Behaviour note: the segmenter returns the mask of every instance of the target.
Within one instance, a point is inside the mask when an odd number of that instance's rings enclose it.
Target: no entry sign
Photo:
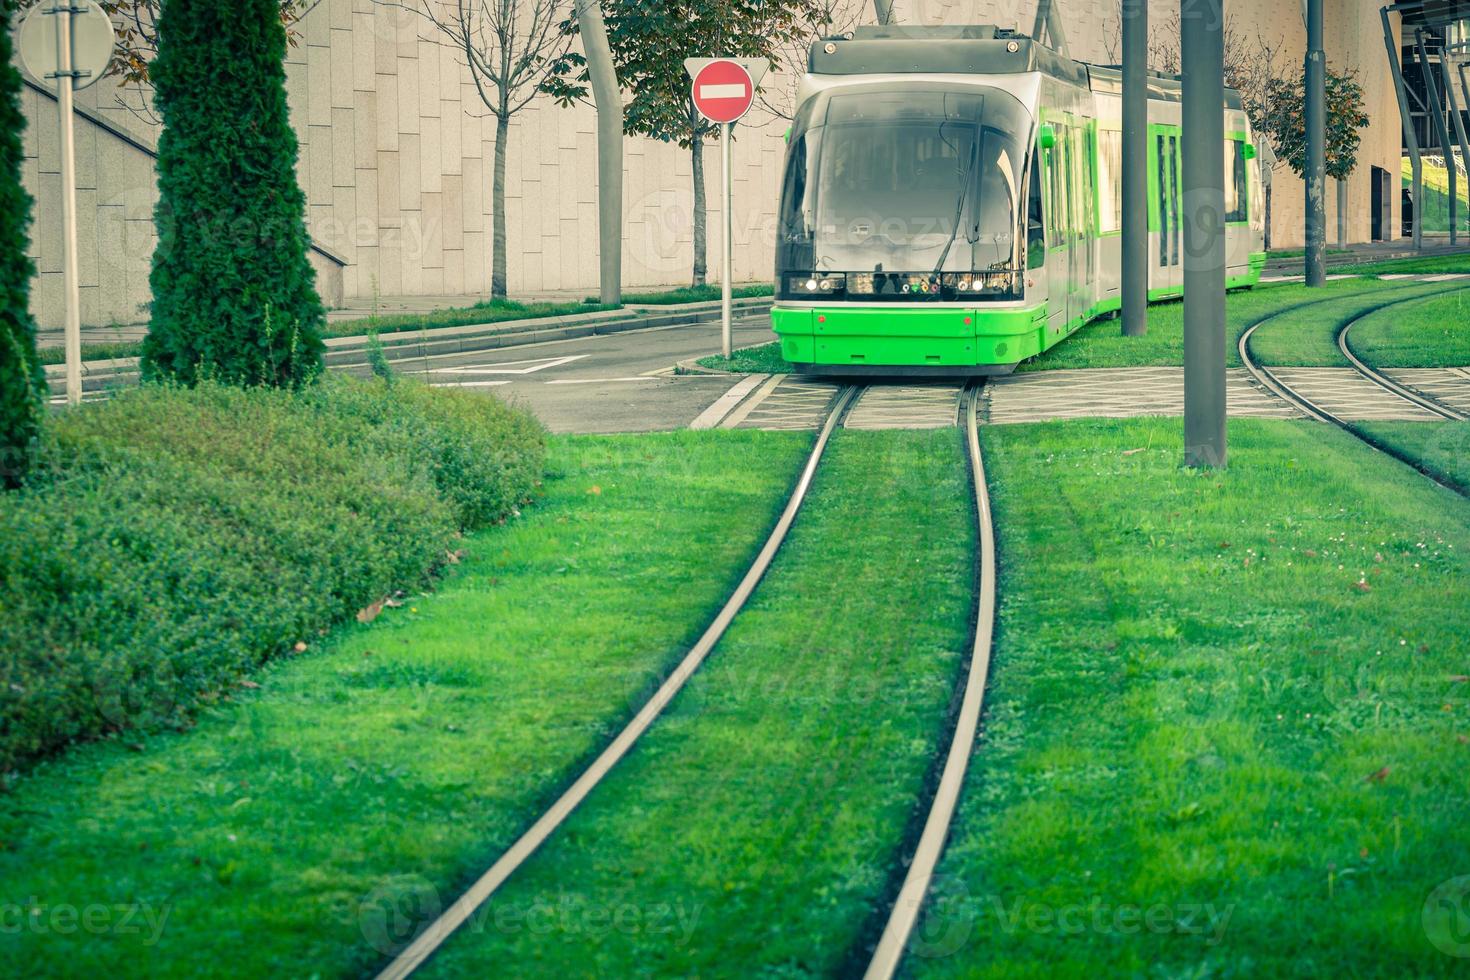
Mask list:
[[[695,106],[706,119],[716,123],[733,123],[747,113],[753,104],[755,86],[750,74],[745,67],[733,60],[718,59],[709,62],[693,73],[692,93]]]

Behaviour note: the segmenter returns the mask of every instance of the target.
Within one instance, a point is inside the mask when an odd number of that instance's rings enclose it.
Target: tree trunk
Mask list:
[[[692,284],[697,287],[705,284],[707,280],[707,226],[706,193],[703,166],[703,141],[701,136],[696,133],[691,144],[694,203],[693,226],[693,244],[694,258]]]
[[[493,226],[491,292],[492,299],[507,297],[505,194],[505,176],[509,119],[509,115],[498,115],[497,119],[492,182],[492,218]]]
[[[599,0],[578,0],[576,7],[597,115],[600,288],[600,301],[605,304],[621,304],[621,292],[624,111]]]

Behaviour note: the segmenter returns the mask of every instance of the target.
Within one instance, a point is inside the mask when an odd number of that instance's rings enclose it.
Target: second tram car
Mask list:
[[[1005,374],[1095,319],[1121,308],[1121,71],[1077,62],[1025,37],[990,26],[945,28],[871,27],[814,43],[790,131],[779,215],[773,324],[784,358],[799,369],[820,374]],[[1181,88],[1178,78],[1150,76],[1148,166],[1151,300],[1182,295]],[[1228,288],[1252,287],[1264,268],[1264,202],[1250,127],[1237,93],[1227,92],[1224,154]]]

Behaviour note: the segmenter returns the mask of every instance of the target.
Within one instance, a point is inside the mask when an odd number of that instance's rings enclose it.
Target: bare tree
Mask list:
[[[162,125],[153,109],[150,68],[158,49],[157,22],[160,0],[100,0],[100,5],[112,20],[116,31],[116,43],[105,76],[117,79],[116,105],[127,110],[151,127]],[[281,18],[287,30],[288,45],[294,47],[300,41],[296,25],[319,4],[322,0],[280,0]],[[18,0],[17,9],[26,11],[43,0]]]
[[[785,36],[776,44],[772,58],[775,77],[761,86],[757,94],[759,106],[773,117],[791,120],[794,116],[796,87],[807,70],[810,45],[821,38],[843,34],[868,20],[868,6],[866,0],[813,0],[811,7],[804,13],[796,30]]]
[[[493,223],[491,297],[503,298],[507,295],[505,197],[505,174],[510,125],[514,116],[527,107],[540,91],[552,68],[567,52],[572,38],[561,28],[572,12],[565,0],[414,0],[418,9],[459,52],[470,73],[479,96],[497,122],[492,181],[492,217]]]

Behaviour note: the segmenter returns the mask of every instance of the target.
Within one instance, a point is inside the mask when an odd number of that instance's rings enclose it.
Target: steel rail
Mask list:
[[[638,713],[576,780],[491,867],[378,974],[378,980],[401,980],[413,974],[456,930],[466,922],[555,831],[628,752],[674,698],[716,646],[770,568],[801,508],[833,433],[852,406],[861,386],[841,388],[817,437],[804,468],[778,522],[749,569],[709,627]]]
[[[975,490],[980,556],[976,626],[966,684],[949,750],[929,811],[906,874],[864,976],[868,980],[887,980],[894,976],[921,913],[937,865],[946,844],[977,738],[990,662],[996,610],[996,553],[993,518],[977,427],[978,386],[970,386],[963,411],[967,447]]]
[[[1469,415],[1421,394],[1385,375],[1362,360],[1352,351],[1348,342],[1348,336],[1353,327],[1372,314],[1364,314],[1345,325],[1337,334],[1337,344],[1340,350],[1359,374],[1364,378],[1395,395],[1416,405],[1422,409],[1443,419],[1451,421],[1470,421]]]
[[[1250,350],[1250,341],[1259,328],[1303,307],[1299,306],[1274,313],[1251,325],[1239,338],[1238,350],[1243,365],[1256,381],[1283,400],[1297,407],[1316,420],[1334,425],[1371,448],[1403,463],[1443,488],[1463,497],[1470,497],[1470,490],[1428,467],[1424,462],[1371,436],[1356,425],[1335,415],[1281,380],[1265,366],[1254,359]],[[1362,313],[1349,322],[1348,327],[1386,309],[1432,297],[1418,295],[1381,304]],[[1392,394],[1419,408],[1427,407],[1386,386]],[[1327,303],[1334,299],[1324,299],[1316,302]],[[1440,418],[1449,417],[1436,410]],[[1452,411],[1443,406],[1437,406],[1445,411]],[[1337,336],[1341,345],[1341,330]]]

